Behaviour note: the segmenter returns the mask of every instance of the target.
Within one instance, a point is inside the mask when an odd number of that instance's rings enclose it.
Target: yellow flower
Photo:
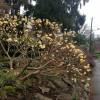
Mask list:
[[[22,21],[25,21],[25,18],[22,18]]]
[[[52,38],[48,37],[45,38],[49,40],[52,41]]]
[[[40,39],[44,40],[47,40],[52,41],[52,38],[47,35],[44,36]]]
[[[90,81],[91,80],[88,76],[87,80]]]
[[[75,46],[71,44],[70,46],[73,50],[75,47]]]
[[[82,74],[86,75],[86,72],[85,72]]]
[[[85,80],[81,80],[81,82],[85,82]]]
[[[92,69],[87,69],[87,72],[90,72],[91,70]]]
[[[28,29],[27,29],[25,30],[24,31],[24,32],[28,32]]]
[[[91,67],[88,65],[83,67],[86,69],[89,69]]]
[[[0,21],[0,25],[4,24],[2,23],[4,22]]]
[[[69,45],[66,45],[67,49],[71,48],[69,46]]]
[[[52,34],[49,34],[49,36],[52,36]]]
[[[50,56],[54,57],[56,55],[53,54]]]
[[[86,61],[84,59],[80,59],[80,63],[84,63]]]
[[[66,49],[66,47],[61,47],[61,51],[62,50]]]
[[[13,39],[11,38],[6,39],[7,42],[12,42]]]
[[[38,46],[42,49],[44,49],[46,47],[43,43],[43,46],[42,44]]]
[[[85,57],[81,55],[80,58],[83,59]]]
[[[42,45],[42,42],[40,41],[38,41],[38,44]]]
[[[17,16],[14,15],[14,19],[17,19]]]
[[[18,40],[16,39],[14,39],[14,42],[18,42]]]
[[[9,21],[4,21],[5,24],[9,23],[7,22]]]

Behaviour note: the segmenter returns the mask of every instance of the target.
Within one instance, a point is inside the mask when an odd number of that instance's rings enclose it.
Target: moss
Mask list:
[[[11,93],[15,93],[15,88],[12,86],[4,86],[3,89],[7,92]]]
[[[0,87],[9,86],[13,86],[15,84],[16,80],[16,78],[13,72],[8,71],[4,70],[0,70]]]

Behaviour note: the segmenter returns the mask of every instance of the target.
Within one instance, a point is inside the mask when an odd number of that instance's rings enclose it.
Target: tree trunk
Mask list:
[[[13,60],[10,60],[10,64],[8,65],[10,65],[10,69],[13,69]]]

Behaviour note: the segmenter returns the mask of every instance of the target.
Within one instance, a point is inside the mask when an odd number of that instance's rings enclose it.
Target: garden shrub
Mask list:
[[[33,89],[36,93],[40,93],[38,96],[40,96],[45,93],[46,92],[53,95],[53,97],[50,98],[60,98],[61,95],[69,94],[74,97],[78,96],[79,97],[86,98],[85,95],[86,93],[88,98],[89,85],[91,69],[89,64],[86,61],[86,56],[82,50],[77,46],[76,46],[74,40],[73,42],[73,37],[75,37],[76,33],[72,31],[68,32],[65,30],[63,33],[61,30],[61,24],[59,24],[55,22],[51,22],[50,20],[46,19],[42,19],[34,18],[30,19],[25,16],[18,15],[18,16],[5,15],[5,16],[0,18],[0,46],[2,47],[2,51],[4,51],[4,56],[8,58],[9,60],[10,67],[11,69],[15,68],[15,69],[20,68],[20,67],[24,69],[16,74],[17,78],[25,83],[29,86],[31,85],[26,83],[27,79],[30,79]],[[4,79],[9,80],[7,79],[12,80],[11,79],[4,77]],[[54,96],[54,93],[55,94],[59,96]],[[34,78],[36,80],[31,80]],[[65,89],[69,88],[69,90]],[[34,93],[34,95],[38,95],[36,94]],[[25,73],[23,72],[26,71]],[[62,86],[60,85],[63,84]]]
[[[95,52],[95,54],[96,58],[100,58],[100,52]]]

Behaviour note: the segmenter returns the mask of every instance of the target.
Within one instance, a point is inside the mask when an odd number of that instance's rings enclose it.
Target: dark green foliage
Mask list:
[[[12,86],[5,86],[4,89],[6,92],[13,93],[15,92],[15,88]]]
[[[77,34],[77,35],[74,39],[77,43],[79,45],[85,45],[89,42],[88,41],[85,35],[83,34]]]
[[[96,58],[100,58],[100,52],[96,52],[95,54]]]
[[[59,0],[37,0],[37,4],[34,8],[34,10],[33,15],[40,18],[48,18],[48,19],[56,21],[63,24],[63,29],[66,28],[69,30],[71,29],[72,30],[78,31],[81,27],[83,24],[85,20],[85,16],[84,15],[80,15],[78,9],[79,3],[80,5],[80,0],[73,0],[75,1],[71,0],[63,0],[65,1]]]
[[[12,13],[12,14],[16,14],[19,10],[21,5],[24,5],[25,9],[27,10],[26,15],[29,16],[31,15],[32,17],[32,15],[38,18],[45,18],[49,19],[53,21],[56,21],[63,24],[62,28],[65,29],[63,28],[67,28],[67,30],[71,30],[69,29],[73,30],[78,31],[84,23],[85,19],[85,16],[80,14],[78,10],[79,4],[80,6],[81,1],[86,1],[84,0],[36,0],[37,4],[35,6],[31,6],[33,5],[27,1],[29,0],[10,0],[5,0],[7,3],[12,6]],[[32,0],[30,0],[31,3]],[[11,3],[11,2],[12,1],[12,3]],[[12,4],[14,4],[12,5],[11,5]]]
[[[12,72],[5,70],[0,70],[0,87],[9,86],[13,86],[15,83],[16,78],[13,72]]]

